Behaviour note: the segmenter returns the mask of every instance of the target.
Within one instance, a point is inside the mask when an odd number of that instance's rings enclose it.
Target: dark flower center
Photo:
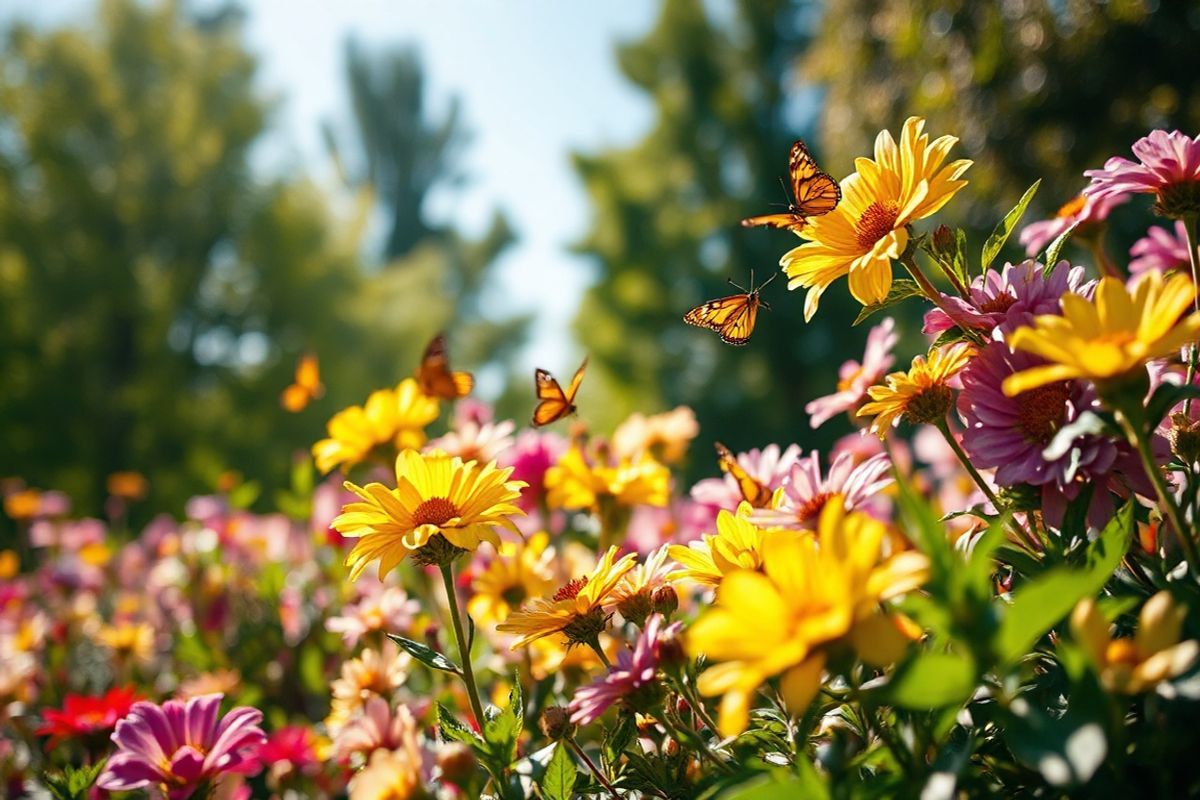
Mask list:
[[[559,589],[553,596],[553,601],[559,601],[577,598],[579,593],[588,582],[587,576],[575,579],[570,581]]]
[[[1194,181],[1187,181],[1178,183],[1169,184],[1158,190],[1155,211],[1169,218],[1178,220],[1200,211],[1200,182]]]
[[[1016,303],[1016,296],[1005,293],[988,299],[977,307],[983,313],[1002,313],[1007,311],[1010,307]]]
[[[936,383],[924,389],[910,398],[907,403],[904,412],[905,420],[912,424],[932,424],[943,420],[953,404],[954,397],[953,392],[949,387],[942,383]]]
[[[795,515],[798,521],[805,522],[818,517],[824,506],[833,495],[831,492],[820,492],[795,509]]]
[[[1022,393],[1017,400],[1016,406],[1017,428],[1028,442],[1046,443],[1063,422],[1066,415],[1066,404],[1070,394],[1070,387],[1064,381],[1041,386]]]
[[[412,513],[413,526],[430,525],[441,526],[460,514],[454,503],[445,498],[435,497],[424,501],[416,507]]]
[[[517,585],[506,588],[501,594],[502,599],[510,606],[515,608],[520,606],[528,596],[523,586]]]
[[[859,246],[865,250],[869,250],[881,239],[893,231],[899,212],[897,204],[893,202],[882,202],[876,201],[866,208],[855,226],[856,240]]]

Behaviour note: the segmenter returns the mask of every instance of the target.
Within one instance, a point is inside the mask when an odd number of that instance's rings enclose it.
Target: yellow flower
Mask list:
[[[669,469],[645,452],[633,458],[621,458],[613,466],[602,452],[593,464],[588,460],[579,444],[573,444],[557,463],[546,471],[545,484],[548,493],[547,502],[551,507],[573,510],[598,509],[602,502],[612,500],[622,506],[647,505],[663,507],[667,505],[670,476]]]
[[[376,482],[363,487],[348,482],[344,485],[363,500],[347,504],[331,525],[344,536],[360,538],[345,560],[351,567],[350,579],[356,579],[373,560],[378,559],[380,580],[408,555],[423,548],[438,534],[454,548],[474,551],[483,540],[499,547],[500,541],[494,528],[503,527],[518,532],[509,516],[524,513],[513,504],[525,482],[508,480],[513,468],[500,469],[492,462],[484,466],[440,453],[422,454],[413,450],[405,450],[396,459],[397,487],[392,490]]]
[[[329,437],[314,444],[311,450],[318,468],[323,474],[341,465],[349,467],[361,462],[379,445],[392,444],[398,449],[419,449],[426,440],[424,428],[438,417],[438,400],[423,394],[415,380],[408,377],[394,389],[383,389],[372,393],[363,407],[351,406],[335,414],[326,424]]]
[[[608,549],[591,573],[582,578],[571,580],[554,594],[551,599],[536,598],[511,614],[507,621],[497,626],[498,631],[519,636],[510,649],[515,650],[543,637],[562,632],[572,644],[594,644],[608,622],[606,607],[612,605],[612,593],[624,577],[635,565],[635,555],[628,554],[616,561],[617,546]]]
[[[693,411],[688,406],[680,406],[669,412],[648,416],[636,413],[627,418],[613,433],[612,442],[614,452],[621,458],[632,458],[643,452],[651,453],[666,463],[676,463],[686,455],[689,444],[699,432],[699,426]]]
[[[553,563],[556,553],[549,545],[549,534],[540,531],[523,542],[503,542],[498,549],[497,554],[474,579],[471,586],[473,594],[468,603],[468,612],[479,624],[494,624],[505,621],[515,609],[528,599],[540,597],[549,592],[554,584]]]
[[[709,586],[716,587],[726,575],[739,570],[761,570],[763,563],[763,547],[768,531],[755,525],[748,518],[753,510],[750,504],[743,502],[735,515],[723,509],[717,514],[717,534],[704,534],[700,541],[682,545],[669,545],[669,555],[684,568],[673,573],[672,578],[689,580]],[[783,529],[771,529],[776,533],[784,533]]]
[[[880,602],[917,587],[926,579],[927,561],[921,554],[909,551],[882,559],[885,526],[862,513],[845,514],[840,497],[828,502],[820,517],[817,536],[766,536],[763,546],[762,572],[743,570],[727,575],[718,586],[715,607],[699,619],[687,633],[687,648],[694,655],[704,654],[717,664],[700,675],[697,688],[706,696],[722,695],[718,724],[722,735],[733,736],[746,728],[753,696],[762,683],[777,675],[784,700],[794,713],[802,713],[818,690],[825,661],[823,645],[845,639],[866,662],[882,666],[900,657],[908,639],[880,607]]]
[[[891,373],[885,379],[885,384],[869,387],[868,393],[873,402],[865,404],[858,412],[858,416],[875,416],[870,429],[883,440],[890,428],[902,418],[911,423],[934,423],[943,419],[953,404],[953,391],[947,382],[965,366],[975,351],[968,343],[959,342],[929,352],[928,360],[921,356],[915,357],[909,370]]]
[[[821,295],[836,279],[848,275],[850,293],[865,306],[884,300],[892,283],[892,262],[902,254],[908,243],[907,224],[930,216],[944,206],[968,181],[958,179],[973,162],[960,160],[941,166],[958,138],[944,135],[931,143],[923,131],[925,120],[911,116],[904,125],[899,146],[888,131],[880,131],[875,143],[875,159],[857,158],[854,172],[841,183],[843,199],[831,213],[809,219],[799,235],[810,240],[785,254],[780,263],[789,277],[789,288],[806,287],[805,319],[809,321],[816,312]]]
[[[130,659],[142,663],[148,662],[153,658],[155,649],[155,633],[153,627],[146,623],[126,622],[110,626],[106,625],[99,630],[96,637],[99,642],[111,650],[118,659],[123,660]]]
[[[1143,368],[1148,361],[1175,353],[1200,333],[1200,313],[1183,314],[1191,307],[1196,291],[1187,275],[1178,272],[1165,279],[1157,272],[1148,272],[1138,282],[1130,293],[1119,279],[1107,277],[1100,280],[1092,302],[1074,293],[1064,294],[1061,300],[1063,315],[1040,315],[1034,319],[1034,326],[1018,328],[1010,338],[1011,348],[1035,353],[1051,363],[1011,375],[1003,383],[1003,391],[1010,396],[1050,383],[1073,378],[1083,378],[1096,382],[1118,381]]]
[[[418,753],[414,754],[409,748],[395,751],[379,748],[372,752],[366,766],[352,777],[349,786],[349,800],[406,800],[429,797],[423,786],[420,770],[421,761]]]
[[[1081,601],[1071,614],[1070,625],[1074,637],[1085,650],[1097,668],[1101,681],[1108,690],[1126,694],[1136,694],[1152,689],[1161,682],[1182,674],[1200,654],[1200,643],[1194,640],[1179,642],[1186,609],[1176,604],[1168,591],[1160,591],[1147,601],[1140,612],[1138,629],[1133,638],[1111,638],[1108,624],[1091,598]]]

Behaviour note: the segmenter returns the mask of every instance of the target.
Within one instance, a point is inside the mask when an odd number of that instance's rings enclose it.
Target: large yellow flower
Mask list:
[[[673,579],[689,580],[709,586],[716,587],[726,575],[739,570],[761,570],[763,563],[763,550],[768,531],[752,523],[748,518],[753,510],[749,503],[742,502],[736,515],[723,509],[717,514],[717,534],[704,534],[700,541],[682,545],[670,545],[668,554],[684,568],[671,574]],[[772,529],[773,534],[800,534],[780,529]]]
[[[740,570],[725,577],[718,587],[715,607],[693,624],[686,639],[689,652],[720,662],[700,675],[698,687],[703,695],[723,695],[718,722],[722,735],[733,736],[746,728],[753,696],[762,683],[777,675],[785,702],[794,713],[801,713],[818,690],[825,661],[823,646],[840,639],[853,646],[866,662],[878,665],[890,663],[900,656],[908,640],[894,621],[882,613],[879,602],[918,587],[925,580],[928,566],[924,556],[909,550],[883,559],[886,530],[881,523],[860,512],[845,513],[840,497],[829,501],[820,517],[817,536],[767,536],[763,544],[763,572]]]
[[[875,159],[856,158],[856,172],[841,182],[843,199],[831,213],[810,219],[799,234],[810,241],[784,254],[780,263],[789,277],[789,288],[808,287],[804,313],[807,322],[815,314],[822,293],[838,278],[848,275],[850,292],[863,305],[875,304],[886,298],[892,282],[892,261],[900,256],[908,244],[907,224],[930,216],[944,206],[968,181],[958,179],[972,162],[964,159],[942,166],[957,137],[943,136],[930,143],[922,118],[911,117],[904,123],[899,146],[887,130],[879,132],[875,144]]]
[[[384,389],[372,392],[364,406],[351,406],[335,414],[326,424],[329,437],[314,444],[311,450],[318,468],[323,474],[341,465],[349,467],[361,462],[379,445],[392,444],[399,449],[419,449],[426,440],[424,428],[438,417],[438,400],[423,394],[415,380],[408,377],[394,389]]]
[[[539,597],[549,592],[554,583],[553,562],[556,554],[554,549],[549,547],[549,534],[540,532],[523,541],[506,541],[501,544],[496,555],[475,577],[471,586],[473,594],[468,603],[468,612],[478,623],[491,624],[503,622],[528,599]]]
[[[922,355],[915,357],[909,370],[891,373],[885,379],[885,384],[869,387],[868,393],[872,400],[858,411],[858,416],[875,416],[870,429],[883,440],[891,427],[903,418],[912,423],[934,423],[944,418],[953,403],[953,391],[947,382],[966,366],[975,349],[967,343],[960,342],[930,351],[927,361]]]
[[[341,535],[360,538],[347,557],[351,579],[356,579],[371,561],[378,559],[380,580],[408,555],[422,549],[438,534],[456,548],[474,551],[483,540],[499,547],[498,527],[505,527],[519,534],[510,516],[524,513],[514,504],[525,482],[508,480],[513,468],[500,469],[493,462],[483,466],[438,452],[427,454],[405,449],[396,460],[396,489],[389,489],[378,482],[361,487],[348,482],[344,485],[363,500],[347,504],[331,524]]]
[[[555,593],[550,599],[538,598],[527,603],[496,628],[499,632],[515,634],[519,637],[510,647],[515,650],[543,637],[562,632],[572,644],[589,644],[595,646],[600,632],[606,627],[609,615],[606,608],[614,603],[613,592],[636,563],[634,554],[628,554],[616,561],[617,546],[609,548],[589,575],[569,582]]]
[[[579,444],[574,444],[545,475],[545,483],[548,493],[547,501],[551,507],[574,510],[598,509],[602,501],[612,500],[622,506],[649,505],[661,507],[667,505],[670,477],[669,469],[645,452],[633,458],[622,458],[613,463],[608,459],[608,453],[600,453],[594,461],[590,461]]]
[[[1200,313],[1183,314],[1191,307],[1196,290],[1188,276],[1177,273],[1165,279],[1157,272],[1147,272],[1130,293],[1119,279],[1107,277],[1100,281],[1092,301],[1073,293],[1064,294],[1061,300],[1063,315],[1040,315],[1034,319],[1034,326],[1018,328],[1010,338],[1011,347],[1044,357],[1050,363],[1011,375],[1004,381],[1003,391],[1010,396],[1050,383],[1073,378],[1083,378],[1096,382],[1118,381],[1143,368],[1148,361],[1173,354],[1200,334]]]

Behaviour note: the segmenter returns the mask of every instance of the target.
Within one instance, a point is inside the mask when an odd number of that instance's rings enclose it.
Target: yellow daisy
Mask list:
[[[551,599],[540,598],[530,601],[497,627],[498,631],[519,636],[510,649],[515,650],[543,637],[562,632],[572,644],[588,644],[598,648],[598,635],[606,627],[609,615],[605,609],[613,603],[612,593],[636,563],[634,554],[628,554],[616,561],[617,546],[608,549],[591,573],[582,578],[571,580],[554,594]]]
[[[589,459],[577,442],[545,473],[545,485],[548,493],[547,502],[551,507],[572,510],[597,510],[603,502],[613,501],[621,506],[648,505],[663,507],[668,501],[670,474],[669,469],[645,452],[631,458],[621,458],[612,464],[606,452],[599,452],[594,460]]]
[[[763,550],[768,531],[752,523],[748,518],[754,509],[743,501],[735,515],[723,509],[717,514],[717,534],[704,534],[700,541],[669,546],[669,555],[684,568],[673,572],[671,577],[676,580],[689,580],[716,588],[727,574],[740,570],[761,570],[763,563]],[[771,533],[794,533],[773,528]]]
[[[504,527],[519,533],[509,517],[523,513],[514,503],[525,483],[508,480],[513,468],[500,469],[493,462],[483,466],[441,453],[422,454],[413,450],[404,450],[396,460],[396,489],[389,489],[378,482],[361,487],[349,482],[344,485],[363,500],[347,504],[331,525],[343,535],[360,538],[345,560],[351,567],[350,579],[356,579],[373,560],[378,559],[380,580],[408,555],[420,551],[421,558],[457,555],[459,550],[475,550],[483,540],[499,547],[500,541],[495,528]],[[431,544],[439,551],[422,550]],[[444,553],[446,543],[453,548]]]
[[[423,394],[415,380],[408,377],[394,389],[383,389],[372,393],[363,407],[351,406],[335,414],[327,423],[328,437],[313,445],[312,452],[318,468],[323,474],[339,466],[350,467],[363,461],[379,445],[392,444],[398,449],[417,449],[424,445],[426,440],[424,428],[438,417],[438,400]]]
[[[1099,383],[1120,383],[1124,378],[1143,373],[1147,361],[1176,353],[1200,334],[1200,313],[1186,313],[1192,305],[1196,290],[1188,276],[1178,272],[1165,279],[1157,272],[1147,272],[1130,292],[1118,278],[1106,277],[1099,282],[1092,301],[1073,293],[1064,294],[1061,300],[1063,315],[1039,315],[1032,326],[1017,329],[1010,338],[1011,348],[1035,353],[1051,363],[1010,375],[1003,383],[1003,391],[1010,396],[1050,383],[1073,378],[1083,378]]]
[[[889,430],[902,418],[911,423],[935,423],[943,419],[953,404],[953,391],[947,382],[966,366],[974,351],[968,343],[958,342],[929,352],[928,360],[921,356],[915,357],[909,370],[891,373],[885,379],[885,384],[869,387],[868,393],[872,400],[858,411],[858,416],[875,416],[870,429],[883,440]]]
[[[805,320],[810,320],[817,310],[821,295],[836,279],[848,275],[850,293],[863,305],[875,304],[886,298],[892,282],[892,261],[900,257],[908,243],[907,224],[930,216],[943,207],[968,181],[958,179],[973,162],[961,159],[942,166],[957,137],[943,136],[931,142],[923,131],[925,120],[912,116],[904,123],[899,146],[887,130],[879,132],[875,144],[875,159],[857,158],[854,172],[841,183],[843,199],[831,213],[809,219],[799,234],[810,241],[786,253],[779,262],[789,277],[789,288],[808,287],[805,305]]]
[[[504,621],[527,600],[545,595],[554,585],[553,563],[556,555],[555,550],[549,547],[549,534],[540,532],[523,541],[501,543],[496,556],[475,576],[471,586],[473,594],[468,603],[468,612],[478,622],[484,624],[496,624]]]
[[[928,566],[925,556],[909,550],[883,560],[884,525],[862,513],[845,513],[841,499],[834,498],[821,513],[817,536],[768,536],[764,542],[763,572],[740,570],[725,577],[717,588],[716,605],[687,631],[687,648],[692,655],[703,654],[716,663],[698,678],[698,689],[706,696],[722,695],[718,722],[721,734],[731,736],[745,730],[753,697],[761,683],[778,675],[781,695],[793,713],[802,713],[818,690],[825,661],[823,645],[844,639],[866,662],[881,666],[900,657],[909,637],[880,609],[880,602],[920,586],[926,578]]]

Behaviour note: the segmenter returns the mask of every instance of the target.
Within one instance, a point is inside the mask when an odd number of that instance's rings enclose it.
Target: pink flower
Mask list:
[[[984,331],[1000,330],[1006,333],[1028,322],[1032,315],[1059,313],[1060,298],[1067,291],[1080,292],[1085,270],[1062,261],[1045,277],[1042,264],[1032,260],[1027,260],[1017,265],[1007,264],[999,271],[991,270],[975,279],[969,288],[970,302],[956,296],[942,295],[944,308],[934,308],[925,314],[923,333],[936,335],[954,327]]]
[[[1179,131],[1155,130],[1132,145],[1132,152],[1139,159],[1137,163],[1121,157],[1110,158],[1102,169],[1085,171],[1085,176],[1091,179],[1091,183],[1084,191],[1085,195],[1101,198],[1116,197],[1139,193],[1156,194],[1159,207],[1167,216],[1178,219],[1183,212],[1196,210],[1200,197],[1200,136],[1190,138]]]
[[[421,606],[417,601],[408,597],[405,591],[398,587],[368,581],[356,584],[362,593],[357,602],[346,605],[340,615],[330,617],[326,622],[327,630],[341,634],[345,647],[354,649],[361,637],[372,631],[393,632],[408,632]]]
[[[311,728],[305,726],[297,725],[284,727],[270,734],[265,743],[257,753],[259,763],[268,767],[276,778],[294,771],[305,772],[320,764],[320,760],[317,755],[317,737]]]
[[[1174,225],[1174,233],[1164,228],[1156,226],[1149,228],[1147,235],[1134,243],[1130,250],[1130,255],[1134,257],[1128,265],[1129,271],[1135,275],[1148,271],[1166,272],[1173,269],[1190,266],[1185,222],[1177,220]]]
[[[108,791],[127,791],[154,786],[170,800],[182,800],[192,795],[199,786],[217,780],[226,774],[251,771],[257,767],[256,753],[267,739],[259,726],[263,714],[256,709],[240,706],[218,720],[222,694],[210,694],[186,700],[168,700],[160,706],[147,702],[136,703],[127,717],[118,722],[111,739],[118,746],[97,782],[97,786]]]
[[[362,715],[354,719],[339,730],[333,743],[334,751],[339,759],[347,761],[356,753],[366,755],[377,749],[395,750],[400,749],[416,750],[417,725],[407,705],[399,705],[393,713],[386,699],[374,695],[365,704]]]
[[[819,452],[813,451],[808,458],[799,459],[783,484],[784,496],[779,509],[764,509],[755,511],[751,517],[756,523],[797,528],[811,528],[827,501],[835,496],[842,496],[847,511],[856,509],[879,513],[873,502],[884,488],[892,483],[891,464],[886,455],[881,453],[857,464],[852,453],[843,451],[834,459],[827,476],[822,476]]]
[[[806,405],[805,410],[810,416],[810,426],[815,429],[838,414],[855,409],[863,400],[869,387],[879,381],[893,364],[895,359],[891,352],[898,340],[893,319],[889,317],[870,330],[867,339],[862,363],[851,360],[844,362],[839,371],[839,379],[836,393],[814,399]]]
[[[1127,201],[1128,197],[1111,197],[1101,198],[1082,195],[1078,195],[1061,207],[1052,218],[1031,223],[1025,226],[1019,236],[1020,243],[1025,245],[1027,255],[1033,257],[1044,250],[1052,241],[1074,225],[1078,225],[1075,235],[1086,234],[1087,230],[1107,218],[1113,208]]]
[[[661,690],[661,681],[657,679],[660,638],[677,635],[682,626],[679,622],[674,623],[660,634],[664,621],[662,614],[653,614],[648,619],[632,650],[624,650],[618,654],[616,663],[607,674],[597,679],[591,685],[578,689],[569,705],[572,722],[579,725],[590,724],[615,703],[623,702],[636,709],[644,705],[642,695],[657,695]]]
[[[522,491],[517,503],[525,511],[535,510],[545,493],[544,477],[547,470],[556,463],[567,449],[567,442],[560,436],[553,433],[528,430],[519,434],[514,445],[501,454],[500,466],[513,468],[512,480],[524,481],[527,485]]]
[[[749,475],[772,491],[781,486],[802,452],[798,445],[792,444],[782,451],[779,445],[772,443],[761,450],[755,449],[736,455],[737,462]],[[720,477],[704,479],[694,484],[690,493],[693,500],[712,509],[710,522],[715,522],[716,512],[721,509],[734,511],[743,498],[734,476],[726,474]]]

